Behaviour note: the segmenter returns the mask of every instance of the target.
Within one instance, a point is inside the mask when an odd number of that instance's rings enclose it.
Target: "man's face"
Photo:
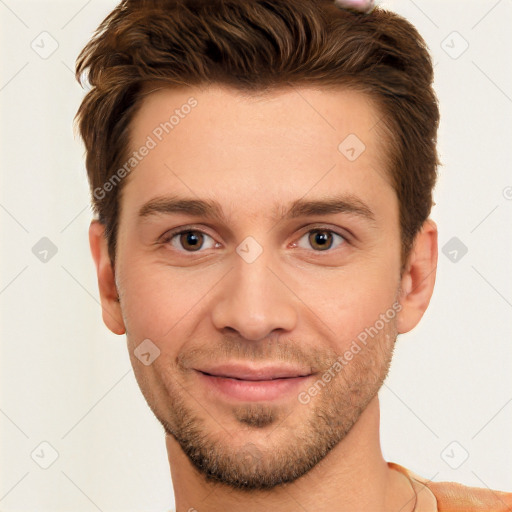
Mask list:
[[[276,92],[267,97],[245,97],[225,88],[214,87],[206,89],[159,90],[147,96],[132,123],[132,151],[146,143],[148,134],[157,142],[128,178],[122,193],[115,272],[132,365],[143,394],[160,422],[202,473],[236,488],[263,489],[300,477],[321,460],[350,430],[385,379],[397,333],[395,313],[400,281],[400,241],[398,201],[384,168],[384,144],[375,128],[380,114],[366,97],[357,92],[297,89]],[[198,104],[158,141],[153,131],[193,96]],[[217,205],[216,214],[186,210],[178,200],[206,201]],[[143,364],[133,352],[145,340],[151,340],[145,363],[160,355],[149,364]],[[367,343],[353,342],[368,328]],[[322,202],[339,205],[335,208],[318,208]],[[343,354],[352,350],[351,360]]]

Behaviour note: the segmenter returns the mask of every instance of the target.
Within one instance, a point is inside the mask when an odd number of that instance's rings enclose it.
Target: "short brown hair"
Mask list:
[[[250,93],[278,89],[288,85],[319,86],[357,89],[369,95],[380,109],[383,118],[377,127],[387,142],[386,166],[399,201],[403,264],[408,254],[415,236],[430,213],[438,163],[436,145],[439,111],[433,87],[433,66],[424,40],[410,23],[396,14],[377,8],[367,15],[337,8],[332,0],[124,0],[107,16],[77,59],[76,76],[81,84],[85,73],[91,88],[80,105],[76,118],[86,149],[86,164],[95,212],[105,227],[111,259],[114,263],[120,198],[123,182],[99,198],[93,192],[108,182],[126,159],[130,142],[130,122],[141,101],[142,86],[155,81],[170,87],[219,84]]]

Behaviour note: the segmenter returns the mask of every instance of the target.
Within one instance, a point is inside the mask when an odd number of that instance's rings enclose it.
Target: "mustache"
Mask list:
[[[185,348],[176,356],[176,364],[182,370],[189,370],[205,363],[220,362],[247,362],[272,363],[279,362],[311,367],[312,373],[331,367],[339,355],[334,350],[324,349],[320,350],[313,345],[308,345],[292,340],[267,340],[251,341],[238,338],[223,337],[218,343],[206,343],[200,346],[191,348]]]

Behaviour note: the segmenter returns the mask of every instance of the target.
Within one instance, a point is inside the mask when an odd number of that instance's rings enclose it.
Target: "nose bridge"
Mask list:
[[[217,329],[223,329],[230,328],[238,331],[240,335],[249,340],[259,340],[269,335],[276,330],[292,330],[296,322],[296,312],[292,294],[274,274],[275,268],[279,267],[274,256],[271,252],[255,245],[253,240],[246,240],[240,244],[233,258],[234,267],[227,277],[221,295],[215,303],[212,314],[212,319]]]

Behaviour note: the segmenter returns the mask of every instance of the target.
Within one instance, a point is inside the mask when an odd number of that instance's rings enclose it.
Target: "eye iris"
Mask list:
[[[182,245],[185,249],[190,249],[193,251],[197,251],[201,247],[203,235],[197,232],[190,231],[182,233],[180,237],[180,241]]]
[[[323,250],[328,249],[332,246],[332,233],[324,231],[312,231],[309,236],[309,240],[313,248],[314,247],[318,247]],[[327,241],[327,246],[326,244]]]

